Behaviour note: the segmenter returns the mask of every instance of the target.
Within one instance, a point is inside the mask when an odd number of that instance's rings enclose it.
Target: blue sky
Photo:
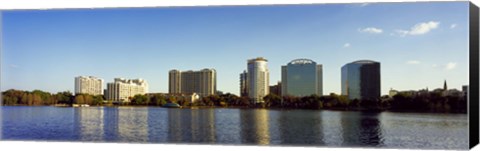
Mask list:
[[[382,94],[387,94],[390,88],[401,90],[417,90],[427,87],[431,89],[442,87],[445,78],[450,88],[460,88],[468,83],[468,2],[443,2],[429,3],[418,3],[331,4],[319,5],[294,5],[199,7],[172,7],[150,8],[40,10],[2,11],[1,89],[44,90],[52,93],[68,90],[73,92],[75,76],[90,75],[102,78],[107,82],[112,82],[114,77],[135,78],[143,78],[149,82],[151,92],[168,92],[168,71],[172,69],[187,70],[199,70],[205,68],[215,68],[217,72],[217,88],[222,91],[239,94],[239,73],[247,68],[247,59],[261,56],[267,58],[270,71],[270,85],[274,84],[281,79],[281,66],[297,58],[306,58],[311,59],[324,66],[324,94],[340,92],[340,69],[344,64],[358,60],[367,59],[381,62],[381,78]]]

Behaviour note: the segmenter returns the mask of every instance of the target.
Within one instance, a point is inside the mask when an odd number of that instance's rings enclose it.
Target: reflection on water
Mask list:
[[[379,113],[354,112],[341,112],[341,122],[343,133],[343,142],[342,146],[374,146],[378,147],[382,146],[382,131],[381,133],[382,128],[380,126],[380,122],[378,118]]]
[[[467,149],[468,143],[468,121],[468,117],[464,114],[440,114],[424,113],[420,114],[414,113],[400,113],[384,112],[378,117],[382,124],[384,144],[389,147],[403,148],[407,143],[409,148],[420,148],[443,149]]]
[[[148,125],[147,123],[148,129],[148,136],[149,142],[167,142],[168,140],[167,132],[169,127],[167,117],[166,119],[167,111],[160,108],[153,107],[149,107],[151,108],[148,108],[148,118],[147,116]]]
[[[118,126],[119,116],[119,112],[118,108],[112,108],[106,107],[102,109],[104,114],[103,120],[104,138],[105,141],[118,141],[118,133],[119,129]]]
[[[214,143],[216,139],[215,128],[215,118],[214,109],[195,109],[191,110],[179,109],[168,109],[168,134],[169,142],[184,143]]]
[[[324,137],[322,133],[322,120],[321,113],[314,111],[307,110],[303,111],[290,111],[286,110],[288,111],[283,111],[279,112],[278,123],[283,123],[278,125],[280,130],[281,144],[294,145],[322,145],[326,144],[323,141]]]
[[[79,133],[78,136],[80,140],[85,141],[100,141],[104,139],[104,119],[103,121],[104,116],[104,112],[103,108],[76,108],[74,111],[75,116],[74,117],[74,125],[75,129],[77,129]]]
[[[255,109],[253,110],[240,110],[240,117],[242,141],[241,142],[245,144],[251,144],[266,145],[270,143],[269,121],[269,117],[268,110],[264,109]]]
[[[468,149],[468,117],[464,114],[393,113],[391,112],[373,113],[336,111],[300,110],[235,109],[170,109],[154,107],[99,107],[77,108],[39,107],[2,107],[2,139],[11,140],[44,140],[67,141],[96,141],[119,142],[183,143],[226,144],[279,145],[351,146],[428,149]]]
[[[145,142],[148,140],[147,113],[148,112],[147,108],[146,108],[124,107],[126,108],[117,108],[120,110],[118,116],[119,120],[118,121],[118,130],[119,140],[122,141],[129,142],[136,141],[141,142]]]
[[[8,107],[0,106],[2,125],[1,123],[2,128],[1,133],[1,139],[12,140],[46,140],[69,141],[74,141],[78,140],[77,132],[75,128],[74,117],[75,115],[73,110],[69,108],[60,108],[52,110],[52,107],[36,107],[20,106]]]

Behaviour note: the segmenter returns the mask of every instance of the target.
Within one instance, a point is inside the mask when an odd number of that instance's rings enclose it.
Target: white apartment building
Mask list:
[[[115,102],[130,102],[130,98],[138,94],[143,94],[141,95],[148,93],[148,84],[145,80],[141,79],[132,79],[116,78],[115,77],[114,82],[110,83],[107,84],[107,91],[106,98],[107,100],[111,100]]]
[[[82,94],[99,95],[103,95],[103,79],[98,78],[93,76],[77,76],[79,77],[75,77],[75,94]]]

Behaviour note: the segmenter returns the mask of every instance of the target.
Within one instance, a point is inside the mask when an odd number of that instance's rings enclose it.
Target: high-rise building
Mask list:
[[[244,70],[243,73],[240,74],[240,96],[243,97],[244,97],[248,96],[247,81],[247,71]]]
[[[203,69],[199,71],[193,71],[191,70],[182,72],[177,70],[171,70],[169,73],[169,94],[179,94],[181,93],[186,94],[196,93],[200,95],[201,97],[215,94],[217,90],[216,85],[216,71],[213,69]]]
[[[269,94],[269,71],[267,65],[267,60],[264,58],[260,57],[252,59],[248,60],[247,67],[248,65],[247,78],[247,90],[248,95],[253,101],[253,103],[263,103],[263,97]]]
[[[75,77],[75,94],[82,94],[99,95],[103,95],[103,79],[91,76],[77,76],[79,77]]]
[[[130,98],[138,94],[143,94],[141,95],[148,93],[148,84],[145,80],[141,79],[132,79],[116,78],[115,77],[114,82],[110,83],[107,84],[107,93],[106,98],[107,100],[111,100],[115,102],[130,102],[129,98]]]
[[[360,60],[344,65],[341,69],[341,87],[342,95],[347,95],[349,99],[361,99],[359,100],[368,99],[379,99],[381,91],[380,70],[380,63],[375,61],[367,60]]]
[[[279,80],[276,85],[274,85],[270,86],[270,94],[274,94],[278,96],[282,96],[281,90],[282,88],[282,84]]]
[[[181,72],[178,70],[170,70],[169,73],[169,93],[172,94],[177,94],[181,93],[181,88],[180,90],[181,82]]]
[[[287,64],[286,66],[282,66],[282,95],[287,96],[287,95],[292,96],[296,96],[300,97],[315,94],[320,96],[323,95],[323,82],[322,69],[322,65],[315,62],[309,59],[295,59]]]

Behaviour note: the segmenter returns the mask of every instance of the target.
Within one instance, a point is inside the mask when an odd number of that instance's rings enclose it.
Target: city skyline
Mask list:
[[[148,80],[151,92],[168,92],[168,73],[170,69],[182,70],[212,68],[217,71],[217,90],[239,95],[238,73],[245,71],[245,61],[250,58],[261,57],[268,59],[268,66],[270,73],[270,86],[281,80],[281,66],[296,58],[306,58],[314,60],[323,66],[324,95],[332,92],[340,95],[341,77],[340,67],[352,61],[368,59],[382,63],[381,76],[381,95],[388,94],[390,88],[398,90],[416,90],[426,88],[441,88],[444,80],[449,83],[449,87],[459,89],[468,83],[468,14],[464,8],[468,3],[445,3],[401,3],[397,4],[381,3],[362,6],[350,4],[260,6],[195,7],[138,8],[124,9],[36,10],[2,11],[2,32],[3,36],[1,85],[2,91],[9,89],[31,90],[38,89],[51,92],[68,91],[74,92],[74,84],[71,79],[80,75],[90,75],[106,79],[113,79],[117,77],[134,78],[138,77]]]

